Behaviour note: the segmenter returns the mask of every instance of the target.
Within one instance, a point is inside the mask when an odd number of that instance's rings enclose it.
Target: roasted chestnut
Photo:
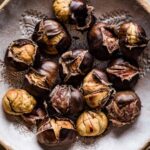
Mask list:
[[[76,26],[78,30],[85,30],[91,27],[94,22],[95,22],[95,18],[93,14],[94,7],[87,5],[87,4],[86,0],[54,0],[53,5],[53,9],[56,16],[60,21],[65,22],[70,21],[68,22],[73,21],[73,22]]]
[[[117,58],[119,59],[114,60],[111,62],[106,70],[110,81],[116,89],[120,90],[124,90],[131,89],[135,86],[139,78],[139,71],[138,67],[135,67],[137,66],[131,64],[125,60],[121,58]]]
[[[111,85],[108,81],[106,74],[104,72],[97,69],[93,69],[84,79],[81,88],[83,92],[84,98],[89,107],[94,108],[103,108],[110,98],[111,96],[115,91],[111,86]]]
[[[66,118],[58,118],[54,119],[52,118],[48,118],[44,120],[43,120],[41,124],[39,126],[37,132],[37,138],[39,143],[46,146],[58,146],[62,145],[71,144],[76,140],[76,131],[74,125],[72,121]]]
[[[38,59],[39,55],[38,51],[38,47],[33,41],[26,39],[18,39],[20,40],[13,41],[8,47],[5,57],[5,62],[8,67],[12,70],[18,71],[22,71],[28,69],[31,65],[32,67],[37,59]]]
[[[40,48],[41,52],[52,55],[56,55],[56,54],[65,52],[70,46],[71,44],[71,39],[70,35],[66,29],[59,23],[54,20],[50,19],[43,19],[36,25],[35,30],[32,36],[32,39],[36,42],[37,42]]]
[[[79,50],[68,51],[63,54],[62,55],[59,60],[60,68],[60,75],[64,82],[64,83],[77,84],[75,85],[80,84],[80,82],[85,75],[91,70],[93,63],[93,58],[90,53],[86,50],[78,49]]]
[[[32,96],[26,91],[22,89],[11,89],[9,90],[8,90],[2,100],[2,103],[4,111],[8,114],[13,115],[20,115],[27,114],[33,111],[33,110],[36,105],[36,101],[33,96]]]
[[[70,115],[70,114],[75,115],[81,111],[83,110],[84,103],[83,102],[83,98],[82,94],[78,90],[74,88],[70,85],[57,85],[53,90],[50,95],[50,101],[48,102],[57,113],[61,114],[65,114]]]
[[[114,55],[118,53],[119,49],[119,40],[117,34],[116,34],[114,29],[111,26],[104,23],[99,22],[94,25],[88,33],[87,36],[89,47],[90,53],[98,59],[103,60],[107,60]]]
[[[85,111],[87,112],[83,112],[79,117],[76,124],[77,132],[78,132],[80,136],[89,137],[98,136],[102,134],[107,129],[108,125],[108,120],[106,116],[103,112],[99,112]]]
[[[135,59],[136,60],[139,55],[143,52],[148,43],[148,41],[145,31],[141,26],[136,23],[130,22],[126,23],[125,23],[121,25],[119,31],[120,45],[122,53],[128,58],[132,60],[133,59]]]
[[[121,127],[125,125],[130,124],[135,121],[135,119],[139,116],[141,108],[141,102],[139,98],[135,92],[129,91],[127,91],[117,92],[114,98],[111,103],[107,106],[108,116],[109,114],[109,119],[112,123],[113,126],[117,127]]]
[[[55,85],[57,81],[59,72],[57,64],[48,60],[44,60],[39,67],[35,69],[36,68],[31,68],[25,76],[25,86],[27,91],[33,95],[37,97],[41,97],[46,94],[49,94],[50,91],[53,86],[55,86]]]

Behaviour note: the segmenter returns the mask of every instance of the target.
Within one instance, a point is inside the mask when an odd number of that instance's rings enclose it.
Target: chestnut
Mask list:
[[[57,82],[58,77],[59,73],[58,65],[54,62],[47,60],[45,60],[41,62],[40,66],[39,66],[36,68],[30,68],[27,74],[25,74],[25,86],[27,91],[36,97],[41,97],[45,95],[45,94],[49,94],[50,90],[54,87]]]
[[[23,71],[34,65],[34,64],[37,60],[39,56],[38,47],[33,41],[26,39],[18,39],[20,40],[13,41],[8,47],[5,57],[5,63],[9,69],[16,71]]]
[[[75,115],[81,111],[83,110],[84,104],[83,98],[82,94],[78,90],[74,88],[70,85],[57,85],[53,90],[50,95],[50,100],[48,102],[53,109],[59,114],[69,115],[72,114],[70,115]]]
[[[103,108],[110,98],[113,93],[115,92],[111,85],[108,81],[107,76],[103,71],[97,69],[93,69],[84,79],[81,88],[83,92],[84,98],[84,99],[89,107],[94,108]]]
[[[74,125],[74,123],[70,120],[66,118],[47,118],[42,121],[37,130],[37,138],[39,143],[43,145],[51,147],[54,146],[60,146],[68,144],[70,145],[71,144],[76,140],[76,135],[77,137],[76,131]]]
[[[148,43],[147,35],[146,35],[145,31],[141,26],[136,23],[132,22],[128,22],[123,24],[122,24],[119,29],[119,33],[120,43],[121,50],[122,52],[127,58],[132,60],[132,59],[136,60],[144,50]]]
[[[110,82],[113,83],[113,87],[114,87],[118,90],[125,90],[132,89],[136,84],[139,78],[139,68],[134,65],[133,65],[124,59],[123,58],[120,58],[113,60],[109,65],[106,70],[107,73],[109,78]]]
[[[101,134],[105,132],[108,126],[108,120],[106,116],[103,112],[97,112],[89,111],[85,111],[87,112],[83,112],[79,117],[76,124],[77,132],[78,132],[80,136],[87,137],[92,137],[101,135]]]
[[[46,19],[43,19],[36,25],[35,30],[32,36],[33,41],[37,42],[38,46],[39,45],[41,52],[42,53],[53,55],[54,55],[65,52],[70,47],[71,43],[71,39],[70,35],[66,29],[58,22],[54,20],[44,18]]]
[[[107,108],[109,119],[112,123],[113,126],[117,127],[121,127],[126,125],[129,124],[133,123],[138,116],[139,116],[141,108],[141,102],[138,96],[135,92],[131,91],[120,91],[122,92],[117,92],[114,98],[111,102],[107,107]]]
[[[98,22],[91,28],[87,35],[88,42],[89,46],[90,53],[96,58],[100,60],[107,60],[113,56],[118,53],[119,49],[119,40],[117,34],[116,34],[114,29],[109,25],[105,23]]]
[[[62,55],[59,60],[60,68],[60,75],[63,80],[64,83],[68,83],[77,85],[77,80],[80,85],[80,82],[85,75],[91,70],[93,63],[94,60],[92,56],[88,51],[89,50],[78,49],[76,50],[68,51],[62,54]]]
[[[87,29],[91,27],[95,21],[95,18],[93,14],[94,7],[88,5],[86,1],[87,0],[54,0],[53,4],[53,8],[55,15],[58,19],[59,20],[63,22],[73,22],[78,30],[82,30],[82,31]]]
[[[21,115],[31,113],[36,105],[36,101],[33,96],[32,96],[26,91],[22,89],[9,89],[4,96],[2,100],[2,105],[4,110],[7,114],[14,115]]]

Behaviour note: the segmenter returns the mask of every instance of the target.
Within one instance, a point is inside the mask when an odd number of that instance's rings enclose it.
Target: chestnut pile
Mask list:
[[[134,92],[134,88],[139,78],[140,70],[137,62],[138,58],[144,50],[148,43],[148,39],[144,30],[141,26],[133,22],[123,22],[118,29],[111,25],[101,22],[95,22],[95,18],[93,12],[93,7],[88,5],[85,0],[54,0],[53,5],[53,9],[57,19],[56,20],[47,18],[42,19],[36,26],[31,40],[27,39],[20,39],[13,42],[8,46],[5,57],[5,63],[10,71],[26,71],[24,79],[24,85],[22,89],[9,89],[3,97],[2,103],[4,111],[9,115],[19,116],[28,124],[37,126],[37,138],[39,143],[46,146],[59,146],[73,143],[77,138],[77,136],[88,137],[102,136],[111,127],[121,127],[135,122],[140,113],[141,107],[141,102],[139,96]],[[71,41],[71,36],[63,24],[65,21],[75,25],[77,30],[87,30],[87,39],[89,48],[85,49],[78,49],[70,50]],[[104,69],[100,69],[99,65],[93,68],[96,58],[100,63],[104,63],[101,61],[108,61],[108,66]]]

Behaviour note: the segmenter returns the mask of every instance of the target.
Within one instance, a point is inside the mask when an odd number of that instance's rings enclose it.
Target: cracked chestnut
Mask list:
[[[116,93],[116,94],[114,98],[111,103],[107,106],[107,108],[109,119],[112,123],[112,125],[116,127],[120,127],[133,123],[138,116],[139,116],[141,108],[141,102],[138,96],[135,92],[131,91],[123,91]]]
[[[130,22],[126,23],[125,23],[121,25],[119,31],[120,45],[122,53],[128,58],[132,60],[133,59],[135,59],[136,60],[144,50],[146,47],[148,43],[147,35],[146,35],[145,31],[141,26],[136,23]]]
[[[25,76],[25,86],[27,91],[36,97],[43,97],[41,96],[49,94],[50,90],[54,87],[58,80],[57,81],[59,73],[58,64],[57,64],[54,62],[48,60],[44,60],[44,62],[43,60],[38,68],[31,68]]]
[[[71,43],[71,38],[69,33],[68,32],[61,24],[54,20],[50,19],[43,19],[36,25],[35,30],[32,36],[33,41],[35,41],[39,46],[42,54],[43,53],[50,54],[50,55],[54,55],[65,52],[70,47]]]
[[[38,60],[39,56],[38,47],[33,41],[26,39],[18,39],[20,40],[13,41],[8,47],[5,57],[5,63],[9,69],[16,71],[23,71],[34,65],[37,60]]]
[[[97,69],[93,69],[84,79],[81,88],[83,92],[84,98],[84,99],[89,107],[94,108],[103,108],[110,98],[113,93],[115,92],[111,85],[108,81],[106,74],[102,71]]]
[[[76,139],[77,134],[74,125],[74,123],[70,120],[66,118],[48,118],[44,120],[43,120],[39,126],[37,132],[37,138],[39,143],[46,146],[51,147],[56,146],[60,146],[64,145],[69,144],[69,145],[73,143]]]
[[[132,89],[136,84],[139,78],[139,68],[134,65],[131,64],[127,61],[121,58],[117,58],[119,59],[114,60],[111,62],[106,70],[109,78],[110,82],[113,83],[113,87],[114,87],[118,90],[123,90]]]
[[[22,89],[11,89],[7,91],[2,100],[2,105],[4,110],[7,114],[14,115],[21,115],[31,113],[36,105],[36,101],[33,96],[32,96],[26,91]]]
[[[64,83],[68,83],[77,85],[78,84],[80,84],[80,82],[85,75],[91,70],[93,63],[94,60],[91,54],[86,50],[79,49],[77,50],[68,51],[63,54],[62,55],[59,60],[60,68],[60,75],[63,80]],[[77,82],[78,80],[78,83]]]
[[[88,112],[83,112],[79,117],[76,124],[77,132],[78,132],[80,136],[87,137],[91,137],[98,136],[104,133],[106,130],[108,126],[108,120],[106,116],[103,112],[99,112],[87,111]]]
[[[90,30],[87,35],[88,42],[89,46],[90,53],[96,58],[100,60],[107,60],[111,57],[118,53],[119,49],[119,41],[118,37],[115,32],[113,28],[112,28],[108,25],[104,23],[98,22],[100,23],[96,23]]]

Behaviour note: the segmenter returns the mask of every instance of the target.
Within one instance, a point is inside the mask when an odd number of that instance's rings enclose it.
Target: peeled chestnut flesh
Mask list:
[[[110,82],[113,83],[113,87],[114,87],[118,90],[125,90],[132,89],[136,84],[139,78],[139,68],[137,66],[133,65],[124,59],[120,58],[117,59],[112,61],[109,65],[107,69],[106,69]]]
[[[25,76],[25,86],[28,92],[37,97],[41,97],[45,95],[49,94],[49,93],[53,86],[54,87],[57,82],[59,72],[58,69],[58,65],[54,62],[47,60],[45,60],[41,62],[41,64],[37,67],[39,68],[31,68]]]
[[[88,51],[88,50],[77,49],[77,50],[68,51],[63,54],[62,55],[59,60],[60,68],[60,75],[63,80],[64,83],[77,84],[75,85],[80,84],[80,82],[85,75],[91,70],[93,64],[93,60],[94,61],[92,56]]]
[[[115,91],[114,90],[111,86],[112,85],[108,82],[107,75],[102,71],[97,69],[93,69],[84,79],[81,88],[83,92],[84,98],[84,99],[89,107],[94,108],[103,108],[105,105],[109,100],[112,94],[114,94]]]
[[[37,42],[40,48],[41,52],[42,53],[46,54],[53,55],[59,54],[65,52],[70,47],[71,43],[71,38],[69,33],[68,32],[61,24],[54,20],[50,19],[42,19],[36,26],[34,32],[32,36],[33,41]]]
[[[71,120],[64,118],[48,118],[44,120],[43,120],[39,126],[37,132],[37,138],[39,143],[46,146],[51,147],[56,146],[69,145],[73,143],[76,139],[76,131],[74,125],[74,124]]]
[[[112,123],[112,125],[116,127],[120,127],[133,123],[139,115],[140,114],[141,106],[141,102],[138,96],[135,92],[131,91],[123,91],[116,93],[116,94],[114,98],[111,103],[107,106],[107,108],[109,119]]]
[[[13,41],[8,47],[5,57],[5,63],[9,69],[16,71],[23,71],[34,65],[36,61],[38,61],[39,56],[38,47],[33,41],[26,39],[18,39],[20,40]]]
[[[96,58],[100,60],[106,60],[110,59],[110,58],[118,53],[119,49],[119,40],[117,34],[116,34],[114,29],[109,25],[108,25],[105,23],[98,22],[91,28],[87,35],[88,42],[89,46],[90,53]]]

